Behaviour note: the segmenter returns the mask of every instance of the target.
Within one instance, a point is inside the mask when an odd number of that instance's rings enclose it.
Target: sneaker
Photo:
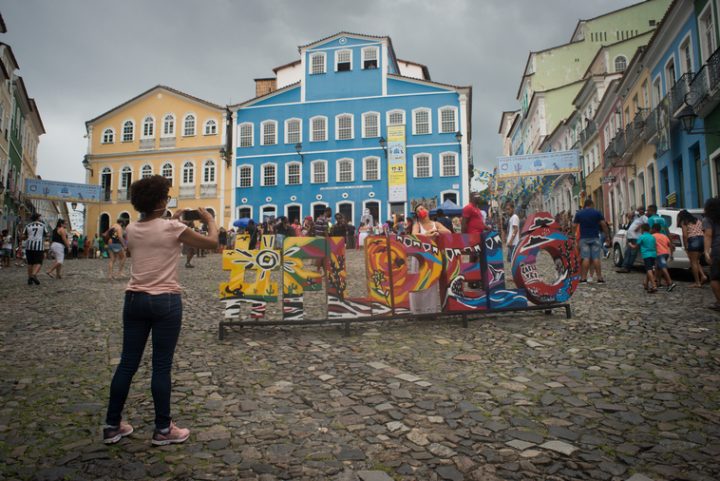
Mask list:
[[[122,439],[120,438],[130,435],[134,431],[132,426],[129,423],[121,422],[119,426],[106,426],[103,430],[103,442],[106,444],[112,444],[116,443]]]
[[[27,284],[29,285],[33,285],[32,277],[31,279],[30,276],[27,280]]]
[[[676,287],[676,283],[674,283],[670,284],[667,288],[667,291],[670,292]]]
[[[39,285],[40,285],[40,283],[37,277],[35,276],[34,275],[31,279],[34,284]]]
[[[158,446],[181,443],[185,442],[190,437],[190,430],[188,429],[179,428],[171,421],[170,427],[165,430],[165,432],[156,429],[152,438],[152,444]]]

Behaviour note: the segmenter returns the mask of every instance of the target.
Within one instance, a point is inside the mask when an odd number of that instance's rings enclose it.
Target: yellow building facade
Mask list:
[[[139,213],[134,210],[129,200],[129,188],[133,181],[152,175],[161,174],[172,181],[168,209],[172,213],[179,209],[204,207],[210,211],[221,226],[230,220],[231,182],[225,108],[168,87],[159,85],[86,122],[88,151],[83,162],[86,169],[86,183],[103,186],[103,196],[100,204],[86,204],[86,233],[92,238],[95,234],[104,232],[116,219],[123,218],[132,222],[139,219]]]

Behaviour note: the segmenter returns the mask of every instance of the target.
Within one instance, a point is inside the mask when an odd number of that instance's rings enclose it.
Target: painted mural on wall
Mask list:
[[[434,239],[430,237],[392,234],[367,237],[365,248],[365,296],[352,297],[348,291],[348,276],[363,276],[358,272],[347,272],[345,239],[333,237],[291,237],[285,239],[282,249],[274,244],[274,237],[264,235],[256,249],[250,250],[248,236],[238,236],[234,249],[225,251],[223,255],[223,269],[230,271],[229,281],[220,285],[220,296],[225,304],[225,320],[237,318],[243,303],[250,306],[252,320],[265,319],[267,303],[279,301],[278,283],[273,277],[273,272],[282,271],[274,276],[282,281],[282,321],[306,320],[304,293],[325,290],[327,301],[327,319],[336,320],[379,318],[430,312],[455,313],[525,308],[534,305],[550,305],[568,302],[579,282],[579,260],[572,241],[560,231],[560,227],[549,213],[538,213],[529,217],[521,229],[521,240],[513,255],[511,271],[515,287],[506,287],[502,242],[498,232],[479,234],[446,234]],[[538,271],[536,264],[540,251],[545,251],[554,260],[555,279],[549,282]]]

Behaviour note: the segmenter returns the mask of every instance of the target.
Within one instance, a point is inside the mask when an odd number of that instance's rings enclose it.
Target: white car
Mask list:
[[[670,233],[669,237],[675,248],[672,260],[668,260],[668,268],[689,269],[690,265],[689,259],[685,250],[682,237],[682,229],[677,226],[677,216],[681,209],[662,208],[658,209],[658,213],[665,221]],[[612,241],[613,259],[615,266],[622,267],[626,243],[626,230],[620,229],[614,236]],[[698,219],[703,219],[703,209],[686,209]],[[642,265],[642,259],[638,252],[636,259],[635,265]],[[703,264],[705,260],[701,258]]]

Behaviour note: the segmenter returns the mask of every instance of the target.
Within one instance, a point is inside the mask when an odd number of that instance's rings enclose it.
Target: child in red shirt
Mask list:
[[[652,234],[656,241],[656,248],[657,252],[656,263],[656,267],[659,272],[658,281],[658,288],[660,283],[660,278],[664,279],[666,283],[668,292],[673,290],[676,286],[676,285],[671,279],[667,265],[667,261],[671,256],[674,251],[675,247],[667,236],[661,232],[661,225],[657,223],[652,226]]]

